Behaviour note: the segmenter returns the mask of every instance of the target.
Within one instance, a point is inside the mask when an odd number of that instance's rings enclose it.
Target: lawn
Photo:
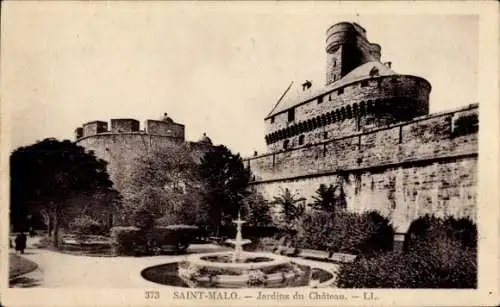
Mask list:
[[[12,253],[10,254],[9,255],[9,278],[11,279],[17,277],[35,270],[38,267],[37,264],[18,255]]]

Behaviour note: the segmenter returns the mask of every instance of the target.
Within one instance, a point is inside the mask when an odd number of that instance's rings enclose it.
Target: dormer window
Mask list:
[[[370,71],[369,73],[370,77],[380,76],[379,75],[379,69],[377,67],[373,67]]]
[[[339,88],[341,89],[338,89],[337,93],[338,95],[342,95],[344,92],[344,88]]]
[[[361,87],[367,87],[369,84],[368,80],[365,80],[361,81]]]
[[[312,85],[312,82],[308,80],[307,80],[302,84],[302,88],[304,92],[306,89],[310,89]]]

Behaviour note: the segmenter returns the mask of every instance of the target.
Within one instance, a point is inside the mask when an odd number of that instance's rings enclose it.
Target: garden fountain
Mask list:
[[[238,219],[233,221],[237,226],[236,238],[225,241],[235,246],[233,251],[216,252],[190,255],[183,261],[177,263],[162,265],[145,269],[142,273],[143,278],[159,283],[194,288],[244,288],[255,287],[272,288],[329,285],[333,279],[332,273],[318,268],[313,268],[308,265],[299,264],[284,256],[263,252],[248,252],[243,250],[244,245],[251,243],[250,239],[242,239],[242,226],[245,222],[238,214]],[[172,271],[176,268],[176,272]]]
[[[241,260],[241,256],[243,249],[243,245],[251,243],[251,240],[247,239],[243,240],[241,230],[242,226],[246,221],[241,220],[241,217],[239,212],[238,215],[238,219],[233,221],[237,226],[237,232],[235,240],[231,239],[226,240],[227,243],[232,244],[235,248],[235,250],[233,254],[233,263],[236,262],[240,262]]]

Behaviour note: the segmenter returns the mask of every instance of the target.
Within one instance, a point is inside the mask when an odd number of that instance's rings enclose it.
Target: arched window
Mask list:
[[[360,115],[364,115],[366,110],[365,107],[365,103],[363,100],[360,105]]]
[[[326,116],[326,125],[327,125],[331,124],[332,120],[331,122],[331,113],[327,113]]]
[[[304,135],[300,135],[299,138],[299,145],[303,145],[304,143],[305,136]]]
[[[353,115],[356,117],[359,113],[358,107],[357,103],[354,103],[353,106]]]
[[[342,107],[341,110],[342,121],[346,119],[346,112],[345,107]]]

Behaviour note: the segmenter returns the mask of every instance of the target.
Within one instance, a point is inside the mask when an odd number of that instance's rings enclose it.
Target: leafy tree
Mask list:
[[[336,186],[330,185],[320,184],[319,188],[316,190],[316,194],[317,195],[313,196],[314,202],[312,203],[312,207],[317,210],[321,210],[327,212],[335,213],[337,211],[342,210],[346,208],[345,194],[341,186]]]
[[[328,212],[334,212],[335,210],[334,203],[335,205],[335,195],[334,197],[335,190],[333,186],[333,185],[328,186],[328,187],[324,184],[320,184],[319,188],[316,191],[317,196],[313,196],[314,201],[312,205],[314,209],[320,210]]]
[[[206,215],[203,202],[203,195],[204,185],[199,176],[197,165],[192,157],[190,149],[185,144],[173,144],[150,152],[137,159],[131,167],[131,174],[128,181],[124,186],[124,214],[132,218],[137,210],[142,209],[150,211],[156,219],[162,219],[163,223],[178,224],[178,223],[191,224],[197,223],[206,219]],[[129,225],[135,221],[129,221]]]
[[[118,198],[118,194],[113,188],[106,169],[106,161],[96,158],[92,152],[86,152],[84,148],[68,140],[61,141],[50,138],[31,145],[16,149],[10,157],[11,197],[11,221],[18,228],[24,230],[25,214],[29,212],[36,212],[42,214],[47,222],[49,230],[52,234],[53,244],[57,246],[59,231],[61,224],[67,222],[76,208],[85,208],[113,211],[113,205]]]
[[[233,154],[227,147],[220,145],[213,148],[202,157],[199,169],[201,176],[205,182],[207,187],[205,195],[205,200],[209,207],[210,218],[213,226],[218,227],[224,218],[229,219],[236,217],[243,203],[243,199],[249,194],[248,187],[251,174],[249,170],[244,167],[243,162],[239,154]]]
[[[293,229],[296,225],[297,220],[304,214],[305,210],[305,198],[301,197],[297,194],[292,194],[288,188],[285,188],[280,196],[275,196],[271,204],[277,205],[281,208],[281,212],[283,216],[283,228],[288,229]]]
[[[244,200],[244,205],[242,208],[242,214],[249,225],[268,225],[272,224],[272,218],[270,214],[270,206],[268,201],[259,193],[254,190],[252,190],[250,194]]]

